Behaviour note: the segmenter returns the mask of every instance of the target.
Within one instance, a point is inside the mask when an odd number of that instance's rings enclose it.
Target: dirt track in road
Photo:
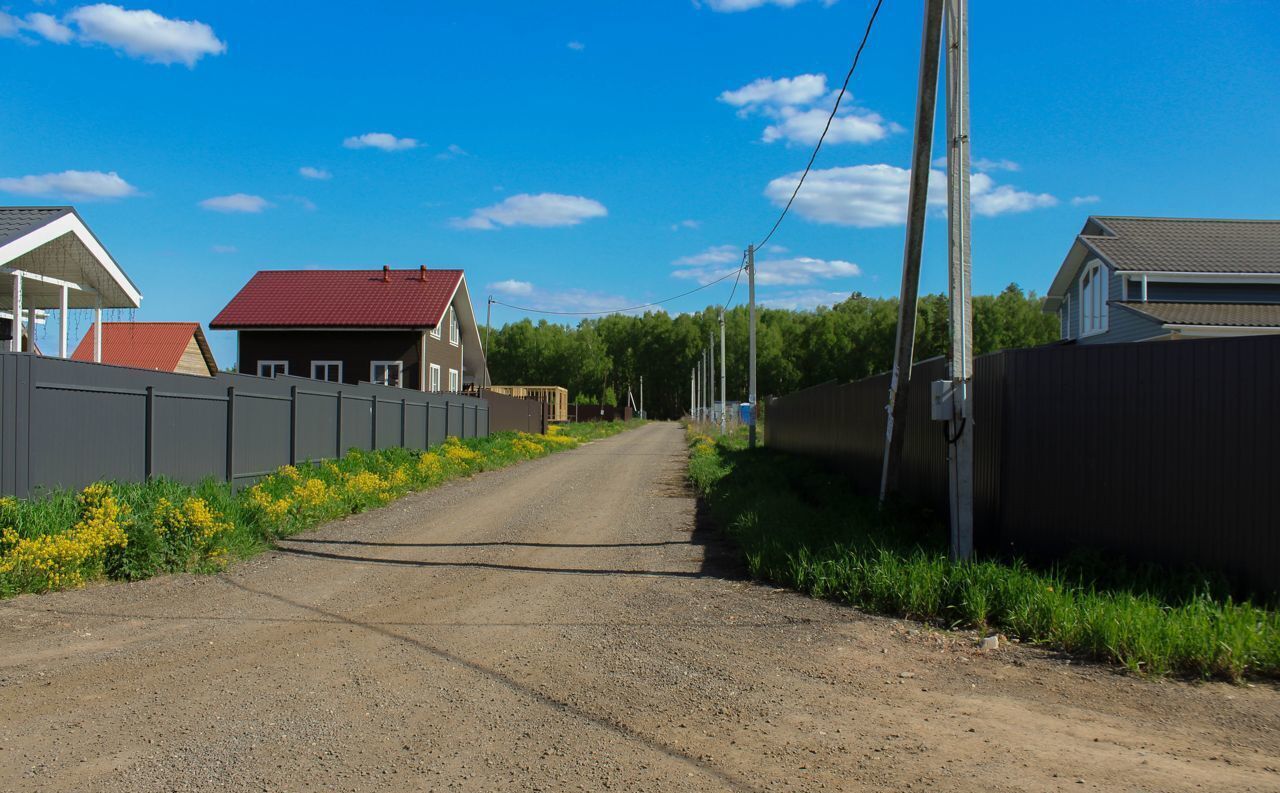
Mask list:
[[[1144,681],[1019,647],[981,655],[966,636],[927,630],[739,580],[724,550],[696,523],[695,504],[683,482],[685,451],[678,427],[657,424],[534,462],[438,488],[281,543],[279,549],[215,577],[177,577],[13,600],[0,604],[0,791],[602,790],[1279,790],[1280,693],[1274,688]]]

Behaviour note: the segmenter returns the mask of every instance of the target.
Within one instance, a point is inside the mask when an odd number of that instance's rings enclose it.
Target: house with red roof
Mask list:
[[[192,322],[103,322],[101,326],[99,362],[111,365],[209,377],[217,374],[218,368],[207,340],[199,324]],[[74,360],[90,362],[95,361],[95,335],[98,329],[96,325],[88,330],[70,357]]]
[[[424,266],[417,269],[259,271],[209,324],[210,329],[237,332],[237,364],[239,372],[267,377],[288,375],[353,384],[368,382],[434,392],[458,392],[485,381],[485,355],[463,271],[455,269],[429,269]]]

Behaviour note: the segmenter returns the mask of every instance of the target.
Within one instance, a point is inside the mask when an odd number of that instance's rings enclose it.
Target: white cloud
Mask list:
[[[790,78],[760,78],[736,90],[722,92],[718,97],[720,101],[735,107],[746,108],[764,105],[784,106],[806,104],[817,100],[827,93],[826,76],[819,74],[803,74]]]
[[[671,225],[671,231],[678,231],[682,229],[698,229],[701,225],[700,221],[692,219],[685,219]]]
[[[451,222],[456,228],[489,230],[501,227],[525,226],[542,227],[573,226],[589,219],[607,216],[607,209],[603,204],[590,198],[552,193],[543,193],[535,195],[525,194],[514,195],[497,204],[477,209],[468,218],[456,218]]]
[[[699,266],[711,264],[722,264],[735,263],[742,258],[744,252],[736,246],[727,244],[710,247],[700,253],[682,257],[673,261],[673,265],[678,267]]]
[[[9,38],[18,37],[22,28],[22,22],[17,18],[0,10],[0,38]]]
[[[218,254],[233,254],[238,253],[238,248],[233,245],[224,245],[216,244],[211,246],[211,251]]]
[[[751,10],[768,5],[772,5],[784,8],[792,8],[806,0],[702,0],[712,11],[723,13],[732,13]],[[832,5],[838,0],[821,0],[824,6]],[[696,5],[699,0],[694,0]]]
[[[110,199],[135,195],[138,191],[115,172],[85,171],[68,170],[63,172],[19,177],[0,178],[0,191],[30,196],[58,196],[79,200]]]
[[[1017,172],[1021,170],[1021,166],[1016,162],[1006,159],[997,159],[979,158],[971,160],[970,165],[972,171],[984,172],[1001,171]],[[940,169],[946,169],[948,161],[947,156],[943,155],[934,159],[933,166]]]
[[[585,44],[579,41],[569,41],[566,46],[570,49],[576,51],[583,51],[585,48]]]
[[[469,156],[467,152],[461,147],[456,144],[450,144],[445,151],[436,155],[437,159],[446,160]]]
[[[202,22],[170,19],[149,10],[128,10],[112,4],[96,4],[73,9],[64,19],[75,24],[81,41],[104,44],[132,56],[151,62],[165,64],[182,63],[192,68],[200,58],[208,55],[219,55],[227,50],[226,44],[217,38],[210,26]]]
[[[416,148],[420,145],[419,141],[413,138],[400,138],[389,133],[377,132],[372,132],[346,138],[343,143],[344,147],[353,149],[376,148],[387,152],[406,150]]]
[[[793,108],[784,108],[779,111],[780,121],[765,128],[762,138],[763,142],[770,143],[780,140],[807,145],[815,145],[826,127],[830,111],[823,108],[813,108],[801,111]],[[898,125],[887,122],[878,113],[862,110],[851,110],[839,114],[833,119],[825,140],[828,144],[847,143],[868,143],[881,140],[891,132],[901,131]]]
[[[328,180],[332,178],[332,173],[325,169],[309,166],[304,166],[299,169],[299,174],[305,178],[315,180]]]
[[[68,43],[74,38],[75,34],[73,30],[60,22],[55,17],[44,13],[31,13],[26,16],[24,26],[52,42],[62,44]]]
[[[831,306],[840,303],[849,298],[850,292],[818,290],[799,290],[778,293],[760,298],[760,304],[765,307],[798,311],[810,311],[822,306]]]
[[[209,210],[227,213],[258,213],[274,205],[261,196],[239,193],[227,195],[212,197],[199,202],[200,206]]]
[[[496,293],[509,296],[527,296],[533,294],[534,290],[533,284],[529,282],[512,279],[507,279],[487,285],[489,290]]]
[[[1097,203],[1102,199],[1096,195],[1086,195],[1084,196],[1076,196],[1071,199],[1071,204],[1074,206],[1080,206],[1090,204]]]
[[[811,171],[792,208],[804,218],[820,223],[870,228],[899,225],[905,222],[906,206],[909,190],[910,170],[886,164],[870,164]],[[989,175],[978,173],[971,176],[971,206],[975,215],[994,216],[1056,205],[1057,199],[1051,195],[1029,193],[1007,185],[997,185]],[[797,172],[771,180],[764,194],[778,206],[784,206],[793,191],[801,173]],[[931,171],[928,205],[946,207],[945,173]]]

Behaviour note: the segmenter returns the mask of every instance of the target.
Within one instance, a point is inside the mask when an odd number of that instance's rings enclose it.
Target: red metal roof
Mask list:
[[[422,328],[434,327],[440,320],[463,275],[461,270],[420,269],[411,270],[309,270],[259,271],[210,323],[210,328],[221,329],[287,327],[377,327]]]
[[[194,334],[209,367],[216,373],[216,368],[198,323],[188,322],[104,322],[102,337],[102,363],[127,367],[171,372],[175,371]],[[94,329],[92,324],[70,357],[75,361],[93,361],[93,341]]]

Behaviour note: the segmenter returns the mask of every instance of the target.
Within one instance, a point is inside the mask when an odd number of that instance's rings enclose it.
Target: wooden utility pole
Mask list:
[[[970,164],[967,0],[947,0],[946,21],[949,261],[950,351],[948,366],[951,396],[948,438],[951,505],[951,555],[953,559],[969,559],[973,552],[973,475],[974,463],[972,391],[973,362],[972,347]]]
[[[757,412],[756,329],[755,268],[755,245],[748,245],[747,254],[749,304],[749,348],[748,365],[749,369],[748,386],[748,401],[750,405],[749,432],[749,448],[755,448],[757,443]]]
[[[727,432],[727,393],[726,370],[725,327],[725,314],[722,309],[719,317],[720,339],[720,387],[722,404],[720,426],[722,435]]]
[[[909,190],[906,233],[894,360],[888,398],[884,456],[879,497],[882,505],[888,495],[896,490],[904,434],[907,402],[913,358],[919,278],[924,235],[937,92],[942,22],[946,0],[925,0],[917,105]]]

